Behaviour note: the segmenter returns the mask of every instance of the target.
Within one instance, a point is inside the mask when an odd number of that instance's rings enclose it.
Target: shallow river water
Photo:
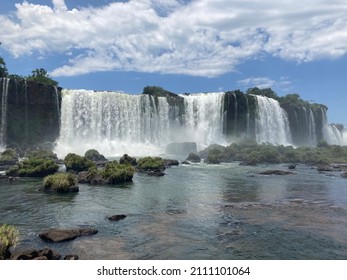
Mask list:
[[[48,246],[63,254],[77,254],[82,259],[161,259],[165,260],[186,259],[347,259],[347,180],[340,177],[338,173],[320,173],[308,166],[298,165],[293,175],[279,176],[264,176],[256,173],[270,169],[288,169],[285,165],[246,167],[233,163],[217,165],[200,164],[182,165],[167,169],[164,177],[157,178],[139,174],[134,175],[133,182],[116,186],[99,186],[79,185],[80,189],[79,193],[65,195],[40,192],[41,181],[25,179],[10,185],[0,182],[0,223],[14,224],[20,230],[20,241],[15,250],[19,251],[28,248],[41,249]],[[77,238],[73,241],[54,244],[41,241],[37,234],[51,228],[73,228],[80,226],[88,226],[98,229],[98,235]],[[109,221],[107,217],[116,214],[127,214],[126,219],[116,222]]]

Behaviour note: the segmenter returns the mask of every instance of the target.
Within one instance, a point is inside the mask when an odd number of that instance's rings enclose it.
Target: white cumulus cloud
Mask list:
[[[15,5],[16,11],[10,15],[0,15],[1,28],[0,35],[2,46],[15,57],[30,55],[41,56],[59,54],[66,54],[66,59],[51,72],[52,76],[70,76],[99,71],[115,70],[182,74],[211,77],[234,71],[240,63],[252,59],[257,59],[265,54],[301,63],[324,58],[337,58],[345,55],[347,51],[347,2],[343,0],[307,0],[297,1],[281,0],[275,1],[265,0],[261,1],[251,0],[246,1],[236,0],[196,0],[192,1],[174,0],[134,0],[110,3],[106,5],[97,7],[90,6],[68,9],[64,0],[53,0],[51,6],[32,4],[29,0]]]

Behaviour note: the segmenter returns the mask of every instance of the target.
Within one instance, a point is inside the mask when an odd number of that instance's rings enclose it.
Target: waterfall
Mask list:
[[[170,130],[169,113],[169,106],[165,97],[158,97],[158,104],[153,96],[147,95],[131,95],[118,92],[97,92],[85,90],[62,90],[62,97],[61,124],[60,136],[57,142],[56,152],[60,155],[64,155],[69,152],[73,152],[82,154],[89,149],[94,148],[107,155],[112,156],[118,156],[125,153],[134,154],[136,153],[146,155],[159,153],[164,144],[168,142],[171,134]]]
[[[328,124],[327,119],[326,112],[327,111],[322,108],[321,111],[323,123],[323,127],[322,129],[324,140],[326,140],[328,144],[333,145],[343,145],[344,143],[344,141],[342,133],[336,126],[332,124]]]
[[[184,126],[181,130],[181,134],[183,135],[184,141],[192,141],[197,143],[199,148],[204,148],[211,144],[217,143],[220,144],[225,144],[225,138],[223,132],[224,123],[223,110],[225,92],[217,92],[215,93],[200,93],[188,95],[181,95],[184,99],[185,108],[184,121]]]
[[[309,138],[309,142],[310,146],[316,146],[317,144],[316,127],[315,119],[313,113],[311,109],[309,110],[308,121],[308,126]]]
[[[138,156],[151,155],[157,155],[163,152],[167,144],[174,142],[196,142],[200,149],[214,143],[225,144],[223,132],[223,111],[224,93],[193,94],[188,96],[182,94],[177,98],[183,98],[184,111],[181,124],[179,120],[178,110],[171,110],[166,98],[149,95],[133,95],[116,92],[99,92],[84,90],[62,90],[61,126],[60,134],[55,151],[58,155],[63,156],[70,152],[82,154],[87,150],[93,148],[108,156],[119,156],[127,153]]]
[[[289,126],[289,122],[285,111],[281,108],[279,104],[276,100],[262,96],[256,95],[258,106],[258,117],[256,120],[256,139],[258,143],[267,143],[289,145],[292,143],[291,134]]]
[[[7,106],[8,92],[10,79],[8,78],[0,78],[0,86],[2,95],[1,96],[1,110],[0,129],[0,148],[1,150],[5,149],[6,145],[6,141],[7,123]]]

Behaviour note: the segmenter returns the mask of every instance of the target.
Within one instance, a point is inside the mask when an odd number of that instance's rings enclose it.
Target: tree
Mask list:
[[[29,81],[33,81],[37,82],[54,86],[58,86],[58,82],[50,78],[47,71],[43,68],[36,69],[32,70],[32,75],[27,77],[28,82]]]
[[[7,77],[8,75],[8,71],[6,67],[6,64],[3,58],[1,56],[0,58],[0,78],[3,77]]]

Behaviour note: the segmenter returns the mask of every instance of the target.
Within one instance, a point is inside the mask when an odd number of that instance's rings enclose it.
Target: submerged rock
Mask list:
[[[77,238],[77,237],[94,235],[98,233],[98,230],[90,228],[79,228],[75,229],[52,229],[42,233],[38,235],[42,240],[50,242],[60,242],[73,240]]]
[[[126,215],[122,214],[118,215],[115,215],[108,217],[108,220],[113,221],[118,221],[122,220],[126,218]]]
[[[166,167],[177,166],[179,165],[179,161],[177,160],[167,159],[162,160],[164,161],[164,166]]]
[[[287,171],[279,170],[265,170],[267,171],[259,172],[260,175],[288,175],[293,174],[295,173]]]
[[[148,174],[147,172],[148,176],[159,177],[165,176],[165,173],[160,170],[151,170],[153,171],[149,171]]]

